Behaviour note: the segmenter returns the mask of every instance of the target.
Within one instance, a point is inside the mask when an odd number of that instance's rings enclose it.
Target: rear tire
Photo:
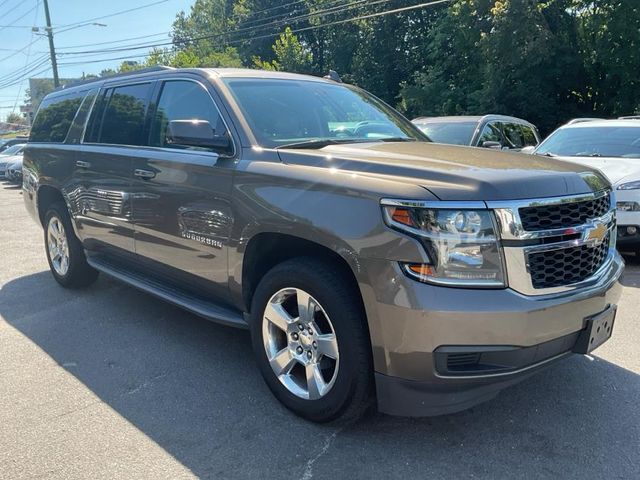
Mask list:
[[[251,330],[253,349],[261,372],[268,386],[279,401],[301,417],[316,422],[328,422],[339,418],[345,420],[358,418],[367,410],[373,397],[373,373],[370,343],[366,319],[359,292],[341,269],[330,263],[311,258],[302,257],[286,261],[274,267],[260,281],[253,296],[251,308]],[[300,314],[307,305],[308,315]],[[298,309],[298,302],[304,306]]]
[[[98,276],[98,272],[87,263],[85,253],[80,240],[76,237],[66,205],[62,202],[57,202],[50,205],[45,215],[44,232],[45,249],[50,269],[56,281],[61,285],[67,288],[81,288],[93,284]]]

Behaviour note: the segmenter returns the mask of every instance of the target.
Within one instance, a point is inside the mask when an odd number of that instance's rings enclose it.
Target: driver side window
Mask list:
[[[177,120],[204,120],[208,121],[216,136],[222,136],[229,135],[224,122],[207,91],[199,84],[191,81],[179,80],[164,81],[153,120],[150,143],[151,146],[167,148],[209,150],[209,148],[186,146],[166,141],[169,122]]]

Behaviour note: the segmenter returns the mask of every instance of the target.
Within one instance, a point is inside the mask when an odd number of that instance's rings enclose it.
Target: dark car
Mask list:
[[[420,117],[411,121],[434,142],[439,143],[518,151],[526,147],[536,146],[540,141],[540,136],[536,127],[527,121],[514,117],[498,115],[487,115],[483,116]]]
[[[285,73],[237,69],[155,69],[98,80],[53,92],[41,102],[24,155],[23,190],[26,209],[43,227],[46,253],[53,276],[62,286],[78,288],[91,284],[101,272],[214,321],[250,329],[255,360],[269,388],[286,407],[314,422],[358,416],[376,396],[380,411],[405,415],[433,415],[462,410],[496,395],[499,390],[572,353],[589,353],[610,337],[623,264],[615,248],[615,219],[609,182],[595,170],[548,158],[433,144],[406,118],[363,90],[331,80]]]
[[[17,137],[6,140],[1,146],[0,144],[0,152],[2,152],[8,148],[14,145],[19,144],[23,144],[27,142],[28,141],[28,137],[22,136],[17,136]]]

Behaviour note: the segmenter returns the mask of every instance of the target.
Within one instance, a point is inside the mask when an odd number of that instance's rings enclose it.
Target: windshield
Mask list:
[[[587,127],[567,128],[558,130],[542,143],[535,153],[542,155],[597,157],[640,158],[640,126],[633,126]]]
[[[427,140],[411,123],[393,110],[363,91],[338,84],[312,81],[284,79],[226,79],[225,82],[239,106],[259,144],[264,147],[272,148],[312,141],[326,141],[339,143],[362,142],[392,139],[399,141],[408,140]]]
[[[24,147],[24,144],[18,144],[9,147],[0,153],[2,155],[16,155],[21,153]]]
[[[431,122],[427,123],[417,123],[418,128],[423,132],[434,142],[439,143],[461,145],[469,145],[471,141],[474,132],[477,126],[477,122],[444,122],[440,123]]]

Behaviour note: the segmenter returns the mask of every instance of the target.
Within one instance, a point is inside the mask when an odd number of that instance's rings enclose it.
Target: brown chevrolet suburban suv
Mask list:
[[[250,329],[256,361],[269,388],[286,407],[316,422],[359,415],[375,397],[380,412],[404,415],[433,415],[458,411],[493,397],[497,392],[573,352],[587,354],[611,336],[623,263],[615,248],[615,203],[609,183],[597,172],[568,162],[496,151],[433,144],[414,125],[384,103],[360,89],[326,79],[282,73],[232,69],[181,69],[158,68],[63,88],[47,96],[39,108],[24,156],[24,197],[27,209],[43,227],[46,252],[54,279],[67,288],[90,285],[101,272],[214,321]]]

